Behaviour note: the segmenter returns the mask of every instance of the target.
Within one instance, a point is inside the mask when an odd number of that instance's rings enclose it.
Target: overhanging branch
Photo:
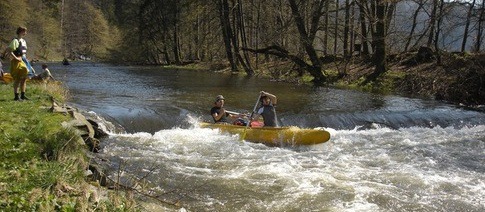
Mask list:
[[[277,56],[277,57],[291,60],[292,62],[301,67],[307,70],[314,68],[313,66],[307,63],[302,59],[296,56],[291,54],[285,49],[277,45],[273,45],[265,48],[257,49],[246,48],[242,48],[243,51],[248,51],[254,53],[259,53],[264,54]]]

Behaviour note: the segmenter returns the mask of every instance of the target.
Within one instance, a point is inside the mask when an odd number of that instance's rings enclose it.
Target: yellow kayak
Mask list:
[[[263,143],[270,146],[307,145],[311,145],[323,143],[330,139],[330,133],[324,130],[320,129],[304,129],[297,127],[266,127],[268,128],[260,127],[248,127],[236,125],[226,124],[213,124],[204,122],[199,125],[204,128],[218,129],[222,132],[234,134],[237,134],[245,140],[258,143]]]
[[[4,73],[3,77],[0,76],[0,81],[2,81],[7,84],[13,81],[13,79],[11,75],[9,74],[11,73]]]

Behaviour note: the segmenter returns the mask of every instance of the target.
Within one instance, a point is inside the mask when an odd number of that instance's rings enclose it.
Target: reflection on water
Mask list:
[[[230,74],[201,71],[180,71],[162,69],[158,67],[122,67],[83,63],[70,66],[54,66],[55,74],[67,84],[73,97],[70,101],[79,107],[91,110],[121,124],[129,132],[155,132],[161,129],[169,129],[175,126],[188,126],[184,120],[188,114],[207,120],[211,120],[209,113],[216,95],[221,94],[225,96],[227,109],[240,112],[250,112],[262,89],[278,96],[277,115],[283,125],[306,127],[328,127],[336,129],[351,129],[370,126],[377,124],[397,129],[402,127],[421,126],[429,127],[438,126],[444,127],[457,125],[461,127],[471,121],[473,125],[485,123],[485,114],[469,111],[464,111],[442,103],[430,100],[413,99],[394,96],[385,96],[354,91],[319,87],[301,86],[277,82],[272,82],[265,79],[248,78]]]

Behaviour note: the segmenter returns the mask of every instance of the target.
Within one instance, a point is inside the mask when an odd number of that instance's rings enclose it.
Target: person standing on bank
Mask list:
[[[277,103],[277,97],[274,95],[270,93],[263,91],[261,91],[260,96],[261,96],[260,100],[262,104],[262,105],[257,111],[255,115],[252,119],[253,120],[258,120],[259,117],[262,116],[264,121],[264,127],[278,127],[278,123],[275,110],[275,106]]]
[[[240,117],[240,116],[233,114],[228,113],[224,108],[224,97],[221,95],[217,95],[214,103],[214,107],[212,107],[210,112],[213,119],[216,124],[229,124],[227,117],[236,118]]]
[[[18,27],[17,32],[17,38],[13,39],[9,46],[8,50],[11,57],[11,64],[10,68],[11,74],[14,80],[14,89],[15,101],[27,100],[29,99],[25,96],[26,86],[26,82],[29,72],[34,73],[34,72],[28,61],[26,57],[27,47],[27,43],[23,38],[27,33],[27,28],[23,27]],[[18,90],[20,86],[21,94],[19,98]]]

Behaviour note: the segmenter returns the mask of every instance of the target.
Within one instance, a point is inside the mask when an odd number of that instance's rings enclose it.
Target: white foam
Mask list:
[[[114,151],[124,155],[130,152],[138,158],[143,157],[156,163],[163,163],[172,172],[183,176],[210,182],[217,182],[225,185],[230,184],[234,191],[249,186],[256,186],[262,189],[261,194],[265,196],[265,201],[260,205],[267,205],[268,209],[296,201],[313,201],[312,197],[324,196],[329,199],[332,194],[354,196],[353,200],[336,198],[334,203],[325,202],[324,206],[340,211],[371,211],[382,210],[381,206],[368,199],[385,197],[378,201],[393,201],[424,206],[438,202],[440,198],[450,198],[459,200],[471,207],[483,207],[483,202],[478,201],[484,196],[485,185],[478,172],[464,169],[458,166],[454,168],[444,164],[442,154],[449,154],[447,146],[457,142],[483,139],[485,127],[481,126],[460,129],[448,128],[409,128],[396,130],[385,128],[366,130],[338,130],[328,129],[333,137],[325,144],[302,148],[278,148],[239,141],[237,137],[210,129],[195,127],[188,129],[177,128],[159,131],[153,134],[147,133],[121,134],[114,135],[119,141],[110,143],[107,151]],[[206,201],[224,203],[230,202],[231,195],[224,197],[208,196]],[[217,191],[218,186],[208,188],[212,193]],[[471,151],[465,144],[460,151]],[[266,192],[273,192],[274,197],[267,197]],[[281,190],[271,190],[280,186]],[[315,207],[323,207],[317,202]]]

